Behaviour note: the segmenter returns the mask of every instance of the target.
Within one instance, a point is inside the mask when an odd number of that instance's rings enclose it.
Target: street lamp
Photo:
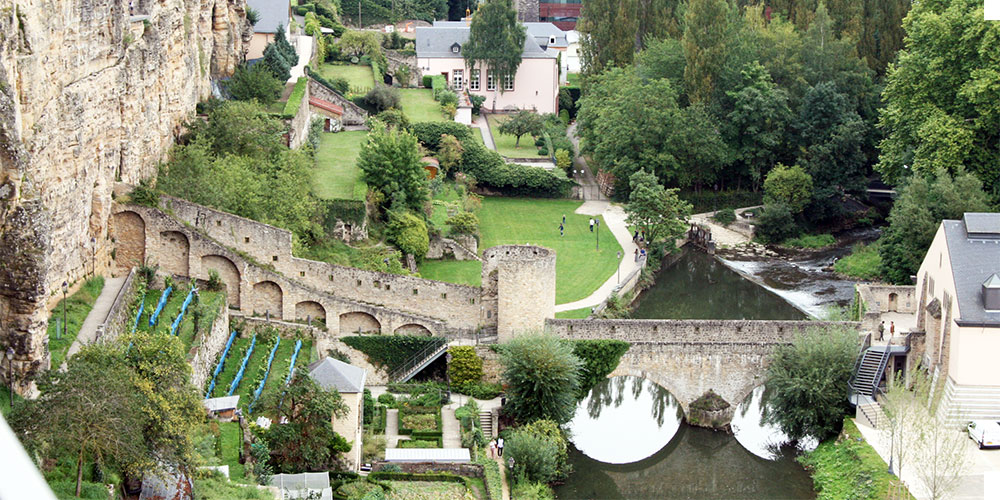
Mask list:
[[[617,255],[618,262],[617,265],[617,281],[619,285],[620,283],[620,265],[622,256],[622,252],[618,250]]]
[[[63,333],[67,330],[68,325],[67,324],[66,301],[66,297],[68,290],[68,284],[65,280],[62,284],[63,302],[62,300],[63,308]],[[61,338],[58,331],[57,329],[57,338]]]
[[[599,235],[600,219],[596,217],[595,222],[595,228],[596,246],[596,250],[600,251],[599,250]]]

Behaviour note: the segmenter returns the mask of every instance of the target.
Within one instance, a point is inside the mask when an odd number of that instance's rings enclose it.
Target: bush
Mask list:
[[[777,243],[796,236],[800,233],[800,229],[796,224],[793,215],[788,207],[783,204],[766,205],[763,211],[755,225],[755,236],[765,243]]]
[[[475,214],[468,212],[461,212],[446,220],[446,224],[451,228],[451,232],[455,234],[475,234],[478,232],[479,222],[478,218]]]
[[[836,243],[836,239],[831,235],[827,233],[826,234],[810,235],[804,235],[786,240],[781,244],[785,246],[800,248],[821,248],[833,245]]]
[[[448,365],[448,376],[452,384],[460,385],[468,383],[472,383],[479,382],[483,376],[483,360],[476,354],[475,349],[471,346],[455,346],[449,348],[450,361]]]
[[[431,88],[432,84],[432,75],[423,75],[422,78],[422,86],[426,88]]]
[[[572,353],[574,348],[552,335],[540,334],[523,334],[502,345],[501,353],[504,367],[503,378],[508,387],[508,406],[510,413],[519,422],[526,423],[541,419],[549,419],[561,424],[569,421],[575,413],[581,367],[580,359]]]
[[[502,392],[502,388],[501,384],[481,382],[469,382],[462,384],[453,384],[452,387],[453,392],[463,394],[479,400],[489,400],[498,397]]]
[[[380,112],[376,117],[388,126],[400,128],[409,128],[410,123],[408,118],[402,110],[395,108],[391,108]]]
[[[440,100],[440,94],[448,89],[447,85],[447,81],[444,75],[433,75],[431,78],[431,85],[433,98],[436,100]]]
[[[622,356],[628,351],[630,344],[626,341],[603,339],[579,340],[573,341],[573,354],[579,358],[582,365],[580,373],[580,389],[577,395],[582,398],[598,383],[605,379],[618,365]]]
[[[458,97],[456,93],[449,90],[445,90],[440,92],[438,96],[438,100],[443,107],[449,105],[449,104],[457,106],[458,102]]]
[[[490,458],[485,454],[480,454],[479,458],[475,462],[482,466],[484,474],[488,497],[492,499],[501,499],[503,490],[501,473],[498,462]]]
[[[378,112],[381,112],[391,108],[398,108],[400,105],[400,95],[398,89],[381,84],[376,84],[374,88],[367,93],[364,99],[367,104],[372,107]]]
[[[479,185],[512,196],[563,197],[573,183],[567,179],[544,169],[516,164],[507,164],[497,152],[488,149],[473,140],[463,141],[463,151],[461,171],[475,178]]]
[[[377,398],[377,402],[388,406],[392,406],[396,404],[396,398],[391,394],[387,393],[383,393]]]
[[[834,270],[838,273],[864,280],[876,280],[881,278],[881,258],[877,244],[866,245],[864,244],[857,244],[852,249],[851,254],[841,258],[834,263]]]
[[[729,208],[725,208],[718,211],[712,216],[712,220],[724,226],[730,224],[736,220],[736,215],[734,210]]]
[[[155,189],[151,187],[151,181],[148,179],[143,179],[131,192],[128,199],[135,204],[156,208],[159,206],[159,194]]]
[[[271,43],[266,46],[263,55],[263,61],[259,64],[263,64],[279,82],[286,82],[290,77],[290,68],[294,66],[287,60],[285,56],[275,43]]]
[[[445,341],[440,337],[431,337],[400,335],[390,336],[348,336],[340,339],[351,347],[357,349],[365,354],[372,363],[385,367],[390,371],[394,370],[399,367],[411,357],[424,349],[430,344]]]
[[[469,99],[472,106],[472,112],[477,115],[480,114],[481,106],[485,102],[486,98],[485,96],[474,94],[470,94]]]
[[[454,103],[450,103],[442,105],[442,112],[444,116],[450,120],[454,119],[457,113],[457,107]]]
[[[425,256],[429,247],[429,238],[426,224],[423,219],[408,211],[396,211],[389,212],[389,220],[386,230],[386,237],[405,254],[412,254],[419,260]]]
[[[222,87],[232,99],[248,101],[255,100],[266,106],[272,104],[280,95],[284,87],[283,83],[277,80],[264,64],[249,66],[243,64],[238,67],[231,78],[220,83]]]
[[[543,146],[537,150],[537,155],[542,156],[548,156],[549,152],[548,148],[545,146]]]
[[[455,122],[421,122],[410,125],[410,132],[416,137],[418,141],[431,151],[438,151],[442,135],[451,135],[463,142],[463,149],[465,142],[472,139],[471,129],[465,125]]]
[[[567,461],[568,456],[566,439],[556,422],[549,420],[539,420],[515,431],[505,443],[505,451],[514,461],[515,465],[512,472],[517,482],[527,481],[548,483],[568,477],[570,471]]]
[[[515,484],[510,498],[515,498],[519,500],[555,500],[555,495],[551,488],[547,484],[539,482],[520,482]]]

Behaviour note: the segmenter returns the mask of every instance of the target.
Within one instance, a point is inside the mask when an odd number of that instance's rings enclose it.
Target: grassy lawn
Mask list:
[[[321,134],[320,144],[315,156],[315,168],[313,180],[313,189],[316,195],[325,199],[356,199],[363,200],[368,187],[360,179],[360,171],[356,165],[357,158],[367,135],[367,131],[345,131],[337,133],[325,133]]]
[[[384,481],[393,489],[384,496],[388,500],[465,500],[465,489],[464,485],[460,483],[439,481]]]
[[[815,488],[818,492],[817,499],[865,498],[890,498],[889,492],[899,480],[887,472],[887,465],[867,442],[857,440],[863,436],[849,417],[844,422],[842,433],[847,435],[851,438],[840,440],[833,438],[823,442],[814,450],[797,459],[812,473]],[[903,488],[903,498],[914,498]]]
[[[242,356],[245,355],[244,349],[250,345],[251,341],[251,337],[237,337],[233,343],[225,361],[223,370],[219,374],[216,380],[216,384],[211,397],[222,397],[227,395],[230,385],[235,377],[240,365],[242,361]]]
[[[532,244],[555,249],[557,254],[556,304],[567,303],[587,297],[616,271],[616,253],[622,249],[602,220],[600,229],[601,251],[595,251],[595,234],[590,232],[588,224],[589,216],[573,213],[583,202],[570,200],[486,197],[479,212],[481,238],[479,248],[483,250],[501,244]],[[459,283],[480,284],[480,262],[456,261],[425,261],[421,266],[421,275],[426,278]],[[566,215],[565,235],[560,237],[558,228],[562,215]]]
[[[865,280],[876,280],[881,278],[881,257],[879,251],[878,246],[874,244],[857,244],[852,249],[852,253],[838,260],[834,265],[834,270],[838,273]]]
[[[242,444],[240,437],[239,422],[220,422],[219,425],[221,435],[222,465],[229,465],[230,479],[236,482],[252,482],[250,478],[245,478],[244,465],[239,463],[239,451]]]
[[[573,86],[580,87],[580,77],[579,73],[567,73],[567,79],[569,86]]]
[[[444,117],[440,104],[432,98],[432,91],[428,89],[400,89],[401,105],[404,113],[412,123],[422,122],[449,121]]]
[[[791,238],[783,242],[782,245],[787,247],[816,249],[826,247],[836,243],[836,239],[831,234],[826,233],[814,235],[806,234],[795,238]]]
[[[289,371],[291,357],[294,351],[295,339],[289,338],[282,338],[276,351],[261,399],[265,397],[269,392],[281,390]],[[261,367],[266,365],[270,349],[260,342],[255,347],[246,367],[243,378],[233,394],[240,396],[240,407],[246,409],[252,401],[253,393],[256,388],[253,379]],[[223,370],[218,377],[211,397],[221,397],[227,394],[230,386],[236,375],[245,353],[243,349],[251,343],[251,337],[235,339],[225,362]],[[297,369],[301,369],[308,364],[311,357],[312,341],[304,340],[296,362]]]
[[[520,137],[519,147],[515,148],[516,136],[499,133],[499,127],[502,122],[508,118],[506,116],[490,114],[488,120],[491,132],[498,152],[503,156],[517,158],[533,158],[537,156],[538,148],[534,146],[534,138],[527,134]]]
[[[588,307],[583,308],[555,313],[555,317],[559,319],[584,319],[588,317],[591,313],[591,309],[592,308]]]
[[[322,77],[328,80],[332,80],[335,78],[343,78],[347,80],[352,89],[359,88],[369,89],[373,88],[375,83],[373,73],[370,66],[357,64],[324,64],[319,67],[319,72]]]
[[[103,289],[104,283],[104,277],[98,276],[87,281],[73,294],[65,299],[67,328],[62,326],[63,316],[63,301],[61,300],[51,312],[47,328],[47,332],[49,339],[49,350],[51,354],[51,366],[56,369],[62,364],[70,347],[75,340],[83,323]]]

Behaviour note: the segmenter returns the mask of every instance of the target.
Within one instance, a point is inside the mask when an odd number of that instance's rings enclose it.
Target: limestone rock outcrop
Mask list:
[[[62,281],[73,283],[108,266],[112,245],[107,231],[115,180],[135,183],[152,176],[199,101],[211,96],[214,79],[230,75],[243,58],[251,35],[244,0],[75,0],[0,0],[0,350],[15,349],[14,376],[19,393],[31,393],[30,379],[48,365],[44,322]],[[7,363],[3,359],[0,371],[7,377]]]

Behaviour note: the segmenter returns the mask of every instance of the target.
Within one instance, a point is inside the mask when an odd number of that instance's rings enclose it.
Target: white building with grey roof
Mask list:
[[[565,34],[549,23],[526,23],[526,34],[522,52],[522,61],[515,75],[492,75],[485,67],[467,68],[461,48],[469,41],[469,23],[464,21],[436,21],[432,27],[416,27],[416,41],[417,63],[423,75],[444,75],[452,90],[486,97],[483,108],[492,111],[533,110],[540,113],[556,113],[558,108],[559,73],[557,52],[547,50],[550,44],[566,46]],[[552,29],[537,25],[548,24]],[[556,31],[564,34],[558,37]]]
[[[258,15],[258,20],[254,25],[254,34],[248,47],[247,60],[257,59],[263,57],[263,52],[267,44],[274,41],[274,37],[280,28],[285,32],[286,37],[290,37],[289,29],[291,18],[290,3],[286,0],[247,0],[247,7],[255,10]]]
[[[366,375],[366,370],[332,358],[327,357],[308,366],[308,375],[322,388],[339,392],[349,410],[346,416],[339,418],[331,416],[331,421],[335,432],[352,442],[352,447],[347,456],[347,461],[354,470],[358,469],[361,463],[362,455],[363,393],[365,385]]]

